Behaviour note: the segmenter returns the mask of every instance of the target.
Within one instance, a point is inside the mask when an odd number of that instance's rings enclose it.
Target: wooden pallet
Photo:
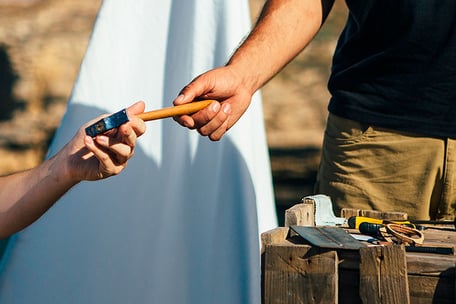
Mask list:
[[[366,247],[359,250],[343,250],[325,249],[311,246],[300,237],[291,233],[288,225],[314,225],[313,209],[311,201],[296,205],[285,212],[285,227],[279,227],[262,234],[262,303],[456,303],[456,256],[439,254],[406,252],[403,245]],[[456,231],[424,230],[425,243],[456,248]],[[407,219],[407,215],[402,213],[386,213],[374,211],[346,210],[342,212],[345,216],[359,215],[387,219]]]

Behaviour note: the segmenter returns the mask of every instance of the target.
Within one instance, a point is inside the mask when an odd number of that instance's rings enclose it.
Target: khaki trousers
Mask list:
[[[366,125],[330,114],[328,119],[323,146],[322,157],[314,192],[330,196],[334,205],[336,214],[340,214],[340,209],[346,207],[350,208],[385,211],[395,211],[406,212],[410,219],[454,219],[456,207],[456,194],[454,186],[455,178],[456,141],[452,139],[440,139],[421,136]]]

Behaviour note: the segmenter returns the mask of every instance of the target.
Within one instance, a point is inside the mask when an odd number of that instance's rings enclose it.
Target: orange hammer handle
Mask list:
[[[144,121],[148,121],[176,116],[181,115],[187,115],[195,113],[211,104],[215,100],[203,100],[201,101],[197,101],[181,105],[160,109],[146,112],[136,115],[138,117]]]

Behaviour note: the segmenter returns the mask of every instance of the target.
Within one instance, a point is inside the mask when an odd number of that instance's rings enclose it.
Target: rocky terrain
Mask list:
[[[0,175],[34,166],[41,161],[54,131],[59,124],[82,58],[88,42],[96,14],[101,1],[97,0],[74,1],[70,0],[0,0]]]
[[[0,175],[32,167],[42,161],[49,142],[62,117],[86,47],[101,0],[0,0]],[[326,108],[329,96],[326,90],[326,83],[330,67],[330,59],[335,46],[337,36],[345,19],[346,13],[342,1],[336,1],[335,8],[313,43],[278,75],[262,89],[265,119],[278,208],[283,208],[298,201],[302,196],[310,193],[319,157],[319,152],[327,113]],[[252,20],[256,20],[264,0],[250,0]]]

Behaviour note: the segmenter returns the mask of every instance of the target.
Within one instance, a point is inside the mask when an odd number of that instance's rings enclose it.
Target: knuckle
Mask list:
[[[101,155],[98,157],[101,162],[103,163],[107,163],[110,159],[111,158],[107,155],[103,154],[104,155]]]

